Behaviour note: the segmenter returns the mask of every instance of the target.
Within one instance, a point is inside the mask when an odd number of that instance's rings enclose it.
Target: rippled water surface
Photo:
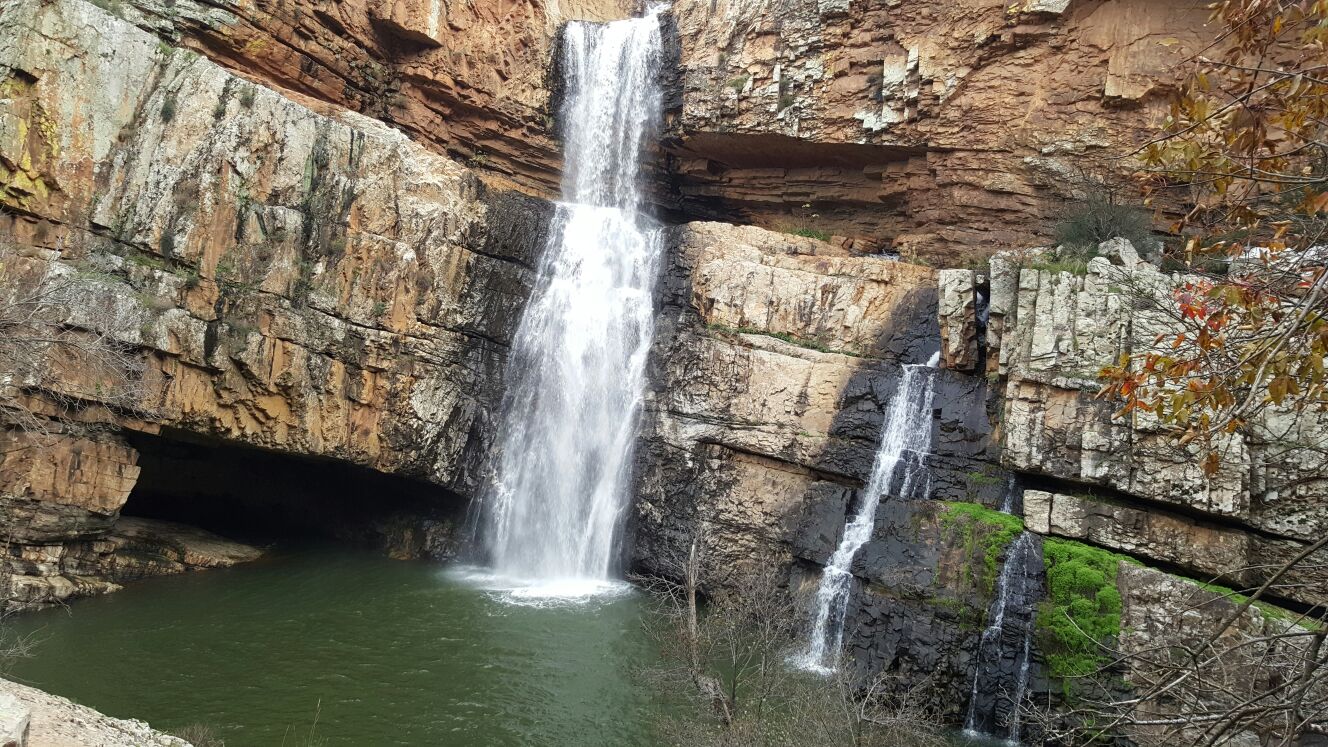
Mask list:
[[[512,604],[502,592],[485,592],[463,574],[428,564],[391,561],[368,554],[313,549],[285,553],[249,566],[139,582],[114,594],[14,618],[20,632],[34,631],[41,640],[34,659],[19,662],[10,676],[115,715],[145,719],[162,730],[200,723],[213,727],[232,745],[304,745],[317,717],[314,743],[333,745],[630,745],[655,743],[649,724],[655,704],[631,672],[653,654],[640,626],[644,599],[632,591],[574,604]]]

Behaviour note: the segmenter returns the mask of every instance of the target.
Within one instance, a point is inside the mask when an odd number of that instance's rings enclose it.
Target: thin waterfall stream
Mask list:
[[[867,485],[862,494],[859,507],[845,527],[839,545],[824,568],[818,588],[816,614],[806,649],[793,660],[797,666],[815,672],[828,673],[834,670],[843,645],[845,619],[852,588],[852,563],[861,548],[871,538],[878,506],[884,495],[910,496],[917,484],[919,473],[923,471],[921,457],[930,446],[932,406],[934,395],[934,360],[927,365],[905,365],[900,382],[886,412],[881,438]]]
[[[562,62],[566,93],[561,113],[565,144],[564,202],[559,203],[538,274],[537,287],[522,317],[509,358],[508,389],[493,478],[484,497],[483,539],[493,571],[519,595],[563,597],[591,594],[611,588],[628,496],[631,458],[643,396],[646,360],[653,333],[653,292],[662,246],[659,229],[642,213],[641,154],[660,119],[661,90],[657,79],[662,47],[658,8],[643,17],[607,23],[570,22],[565,29]]]
[[[1008,547],[995,587],[995,596],[988,611],[988,624],[978,640],[977,657],[964,728],[967,734],[1000,737],[1018,744],[1022,731],[1020,708],[1024,701],[1029,682],[1037,600],[1041,591],[1042,559],[1040,536],[1024,530]],[[1011,514],[1022,510],[1022,494],[1013,475],[1009,479],[1001,507],[1002,513]]]

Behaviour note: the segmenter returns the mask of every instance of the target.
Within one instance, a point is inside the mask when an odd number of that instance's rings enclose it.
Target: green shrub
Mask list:
[[[1138,206],[1121,203],[1103,193],[1093,191],[1087,198],[1067,204],[1061,212],[1054,227],[1055,243],[1083,254],[1087,251],[1089,259],[1095,254],[1097,246],[1103,242],[1116,237],[1126,238],[1141,252],[1154,247],[1156,243],[1151,230],[1151,220],[1147,211]]]
[[[965,476],[968,482],[973,485],[984,486],[990,486],[1003,483],[1004,481],[1001,477],[978,471],[969,471]]]
[[[176,113],[177,102],[174,93],[167,95],[163,101],[160,111],[160,117],[163,122],[168,123],[172,121]]]
[[[1049,272],[1055,274],[1063,272],[1067,272],[1078,275],[1083,275],[1087,273],[1088,262],[1097,255],[1096,250],[1087,250],[1062,244],[1061,247],[1029,262],[1028,266],[1033,269]]]
[[[830,240],[830,233],[816,229],[804,227],[798,227],[785,231],[790,234],[827,242]]]

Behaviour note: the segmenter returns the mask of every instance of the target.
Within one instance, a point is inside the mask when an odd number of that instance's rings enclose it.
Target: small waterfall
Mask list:
[[[600,590],[615,571],[621,527],[628,501],[631,456],[643,394],[646,360],[653,333],[653,290],[663,242],[656,225],[642,214],[641,153],[660,119],[661,93],[657,78],[662,46],[657,9],[644,17],[602,24],[569,22],[562,47],[567,92],[561,114],[565,143],[564,202],[559,204],[538,272],[536,288],[520,322],[510,353],[504,411],[493,478],[485,494],[483,535],[494,573],[533,596],[579,595]]]
[[[1022,736],[1019,709],[1027,692],[1035,619],[1035,607],[1041,584],[1041,544],[1038,535],[1025,531],[1009,547],[997,581],[996,594],[988,613],[989,624],[979,639],[977,660],[964,730],[969,733],[1002,736],[1016,744]],[[997,728],[1003,721],[1005,727],[1003,736]]]
[[[1018,490],[1017,479],[1012,472],[1007,479],[1006,488],[1002,499],[1001,512],[1009,515],[1022,514],[1023,509],[1022,502],[1022,491]]]
[[[920,460],[930,444],[933,393],[933,366],[906,365],[899,385],[886,412],[881,439],[867,485],[861,495],[861,505],[845,527],[840,543],[822,572],[817,594],[817,612],[806,651],[795,658],[794,664],[809,670],[825,673],[832,671],[842,648],[846,614],[852,587],[851,565],[855,556],[872,535],[877,508],[883,495],[910,496],[916,486],[918,474],[925,471]]]

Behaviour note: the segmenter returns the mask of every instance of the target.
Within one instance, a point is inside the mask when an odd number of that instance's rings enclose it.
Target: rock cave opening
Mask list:
[[[121,516],[161,520],[197,527],[229,539],[259,545],[330,540],[388,551],[394,558],[449,557],[456,553],[456,529],[463,523],[466,505],[462,498],[436,485],[340,461],[273,452],[165,428],[160,434],[126,433],[126,439],[139,453],[140,476],[122,510]]]

